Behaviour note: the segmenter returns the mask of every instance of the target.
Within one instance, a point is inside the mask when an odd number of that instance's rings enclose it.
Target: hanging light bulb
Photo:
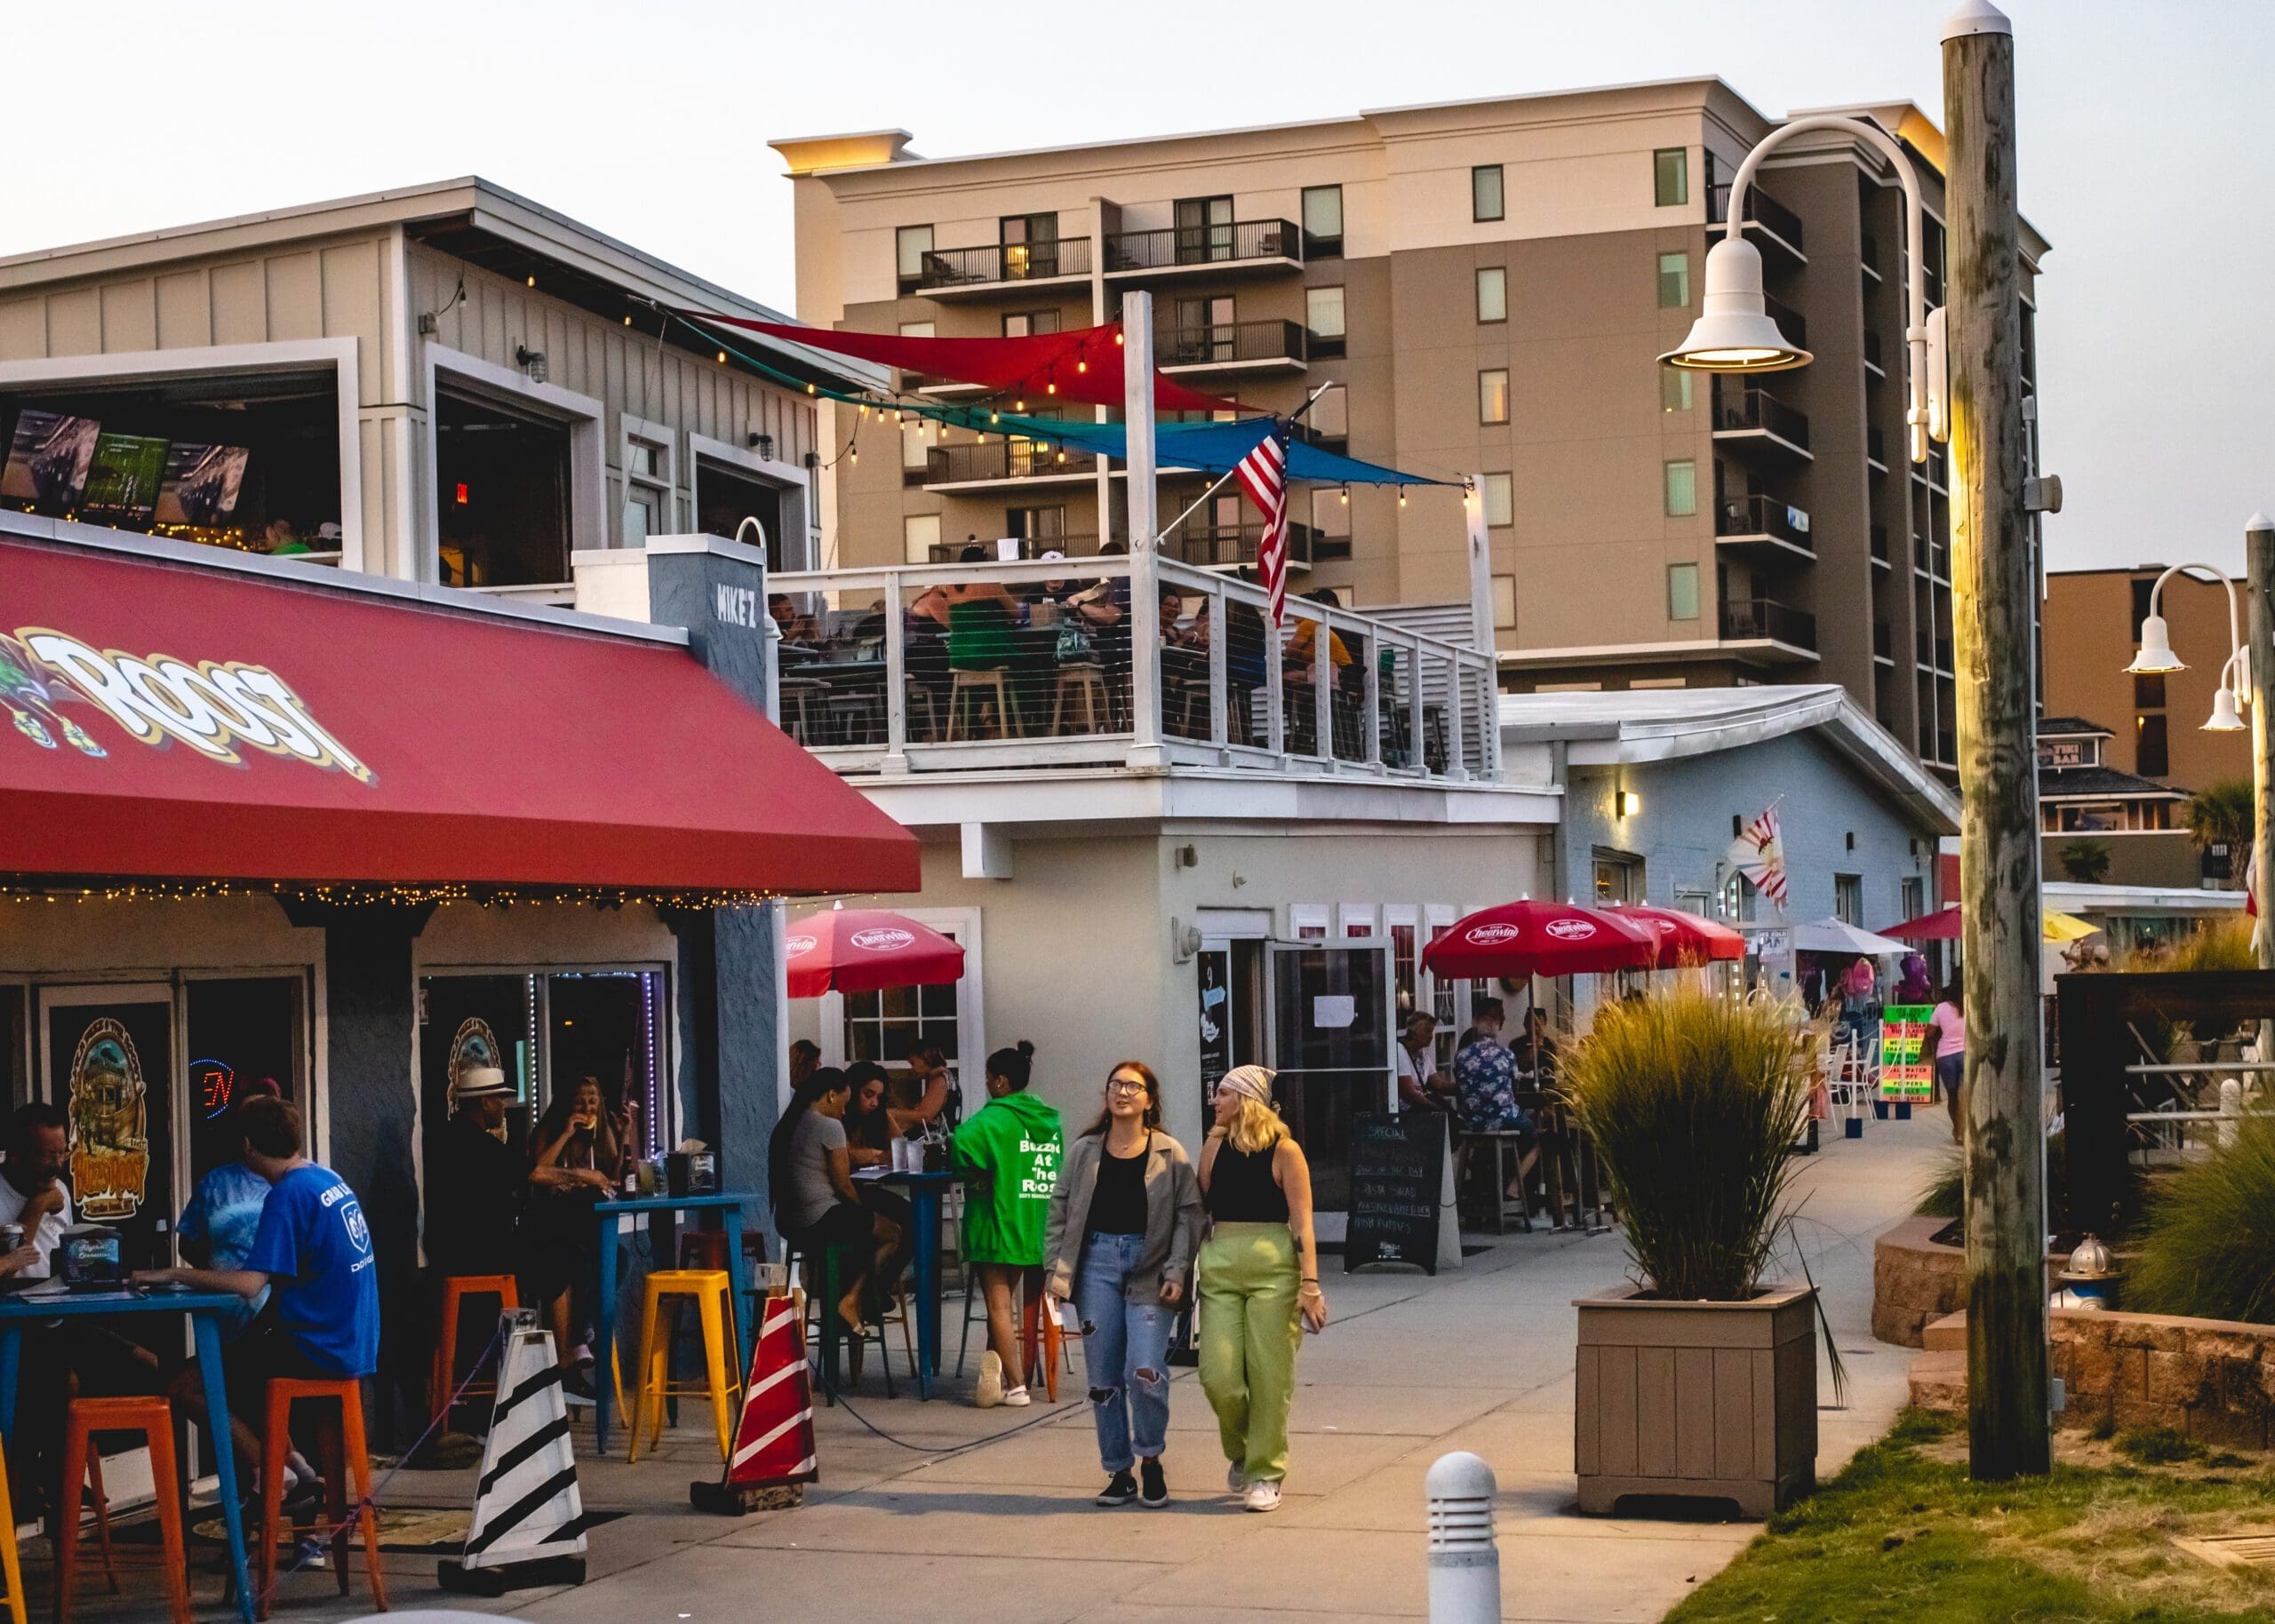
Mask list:
[[[991,425],[1000,423],[1000,412],[991,410],[990,417]]]
[[[716,362],[721,364],[724,364],[728,359],[727,353],[722,349],[716,353]]]
[[[1047,382],[1046,394],[1051,395],[1055,395],[1057,392],[1054,379]]]
[[[849,444],[848,455],[851,463],[858,464],[858,455],[857,445]]]
[[[1022,412],[1026,410],[1023,397],[1015,399],[1015,411]]]
[[[1125,344],[1124,333],[1118,329],[1114,335],[1114,341],[1117,346],[1122,346]]]
[[[1401,487],[1400,492],[1400,505],[1402,508],[1407,506],[1408,495],[1407,490]]]
[[[631,314],[626,314],[623,318],[623,325],[627,327],[630,327],[634,322]]]
[[[1340,495],[1341,505],[1345,507],[1349,506],[1350,498],[1349,489],[1346,485],[1341,489]]]
[[[1078,358],[1077,366],[1077,373],[1087,373],[1087,360]]]
[[[817,394],[817,389],[815,385],[810,382],[806,386],[806,393],[810,396]]]

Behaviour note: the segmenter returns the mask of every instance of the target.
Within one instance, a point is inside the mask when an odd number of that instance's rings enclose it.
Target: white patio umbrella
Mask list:
[[[1837,919],[1827,919],[1793,927],[1791,943],[1796,951],[1876,958],[1905,955],[1916,951],[1911,943],[1872,933]]]

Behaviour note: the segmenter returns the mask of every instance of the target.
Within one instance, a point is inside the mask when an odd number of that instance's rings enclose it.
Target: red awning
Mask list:
[[[354,585],[266,578],[236,569],[0,535],[0,873],[48,876],[789,893],[915,890],[920,883],[916,840],[712,677],[682,647],[425,602]]]

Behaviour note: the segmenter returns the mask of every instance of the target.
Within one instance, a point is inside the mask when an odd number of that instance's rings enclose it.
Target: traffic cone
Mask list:
[[[534,1310],[522,1310],[504,1318],[496,1401],[482,1463],[472,1521],[461,1557],[438,1564],[438,1582],[444,1590],[490,1596],[530,1586],[581,1584],[586,1577],[586,1521],[581,1504],[562,1379],[550,1332],[537,1327]]]
[[[802,1484],[818,1480],[809,1370],[803,1343],[803,1317],[795,1296],[779,1291],[765,1298],[733,1447],[721,1482],[698,1481],[690,1484],[690,1503],[697,1509],[737,1516],[802,1504]]]

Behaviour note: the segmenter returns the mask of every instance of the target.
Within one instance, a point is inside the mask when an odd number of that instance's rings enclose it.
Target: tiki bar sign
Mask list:
[[[177,742],[219,763],[242,767],[241,745],[342,773],[363,784],[372,783],[374,774],[315,720],[289,685],[266,667],[235,662],[188,662],[158,652],[141,657],[116,649],[99,649],[65,633],[35,626],[0,635],[0,703],[11,712],[17,731],[45,749],[65,743],[91,758],[106,756],[106,749],[57,706],[64,699],[82,699],[116,721],[133,740],[157,748]]]

